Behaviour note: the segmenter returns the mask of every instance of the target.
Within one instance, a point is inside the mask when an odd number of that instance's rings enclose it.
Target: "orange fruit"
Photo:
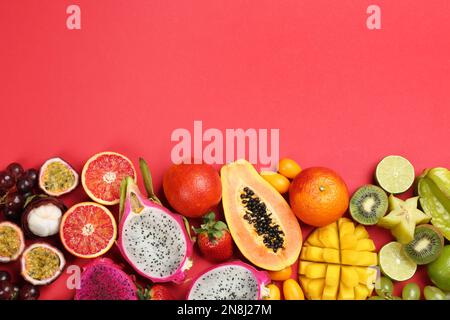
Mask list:
[[[286,178],[293,179],[301,172],[301,168],[298,164],[298,163],[293,160],[288,158],[284,158],[279,161],[278,168],[278,172],[282,175],[286,177]]]
[[[288,192],[289,188],[290,182],[286,177],[280,174],[273,172],[267,171],[263,171],[259,174],[267,181],[281,194]]]
[[[284,299],[287,300],[305,300],[304,294],[298,282],[293,279],[289,279],[283,282],[283,291]]]
[[[292,269],[291,266],[290,266],[278,271],[268,271],[269,277],[270,275],[271,280],[278,281],[282,281],[287,280],[291,277],[292,273]]]
[[[132,177],[136,182],[136,171],[131,161],[123,155],[115,152],[101,152],[91,157],[86,163],[83,168],[82,175],[82,184],[85,191],[91,199],[104,205],[114,205],[119,203],[120,197],[120,185],[122,180],[128,176]]]
[[[293,211],[300,220],[312,226],[321,227],[336,221],[344,214],[348,207],[349,203],[349,196],[348,189],[344,181],[337,173],[330,169],[321,167],[313,167],[304,170],[298,174],[291,184],[289,192],[290,204]]]
[[[99,204],[92,202],[84,202],[72,206],[63,216],[60,226],[60,237],[63,245],[67,251],[76,256],[82,258],[93,258],[104,254],[111,248],[115,241],[117,233],[117,226],[114,218],[111,212],[105,207]]]

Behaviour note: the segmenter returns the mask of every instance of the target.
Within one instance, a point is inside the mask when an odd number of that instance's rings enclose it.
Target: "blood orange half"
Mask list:
[[[103,152],[95,155],[88,160],[84,166],[82,173],[82,184],[85,191],[92,200],[105,205],[111,205],[118,204],[120,200],[120,185],[123,178],[130,176],[136,181],[136,171],[131,161],[123,155],[113,152]]]
[[[60,237],[63,244],[67,251],[76,256],[83,258],[92,258],[97,257],[107,252],[111,247],[116,239],[117,231],[117,226],[114,218],[110,211],[105,207],[99,204],[92,202],[84,202],[72,206],[63,216],[60,227]]]

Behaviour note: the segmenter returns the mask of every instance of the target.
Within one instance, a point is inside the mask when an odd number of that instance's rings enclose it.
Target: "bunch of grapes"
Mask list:
[[[17,163],[12,163],[7,166],[6,170],[0,172],[0,204],[4,215],[7,220],[17,221],[20,217],[23,211],[27,198],[33,196],[38,183],[38,171],[35,169],[29,169],[25,171],[21,165]]]
[[[11,278],[10,274],[6,271],[0,271],[0,300],[18,300],[16,299],[25,300],[37,300],[40,294],[39,289],[35,286],[29,284],[25,284],[21,287],[11,282]]]

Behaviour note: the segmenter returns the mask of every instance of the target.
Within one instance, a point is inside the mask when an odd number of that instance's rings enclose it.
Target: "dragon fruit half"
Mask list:
[[[187,222],[179,215],[171,212],[159,204],[159,200],[153,195],[152,187],[145,186],[151,200],[149,200],[142,195],[133,179],[127,178],[122,184],[122,189],[126,188],[126,194],[122,194],[122,198],[126,197],[121,209],[123,213],[120,220],[118,246],[123,256],[139,274],[155,282],[182,282],[185,277],[185,271],[192,266],[191,256],[193,249],[193,242],[188,231]],[[144,182],[147,180],[143,172]]]
[[[80,288],[76,290],[75,300],[138,300],[137,292],[137,288],[132,278],[123,271],[111,260],[107,258],[98,258],[85,267],[81,275]]]
[[[254,267],[240,261],[234,261],[218,265],[207,270],[198,277],[192,284],[187,296],[187,300],[259,300],[268,295],[268,290],[265,285],[270,283],[270,278],[266,272],[256,270]]]

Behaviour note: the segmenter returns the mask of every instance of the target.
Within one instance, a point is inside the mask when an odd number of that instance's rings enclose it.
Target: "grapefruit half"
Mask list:
[[[115,241],[117,234],[117,226],[114,218],[111,212],[105,206],[92,202],[84,202],[72,206],[63,216],[60,227],[60,237],[63,244],[67,251],[78,257],[85,258],[93,258],[104,254],[111,248]]]
[[[130,176],[136,181],[136,171],[131,161],[123,155],[113,152],[103,152],[95,155],[90,158],[83,167],[82,176],[82,184],[85,191],[92,200],[105,205],[114,205],[119,203],[120,199],[120,185],[123,178]]]

